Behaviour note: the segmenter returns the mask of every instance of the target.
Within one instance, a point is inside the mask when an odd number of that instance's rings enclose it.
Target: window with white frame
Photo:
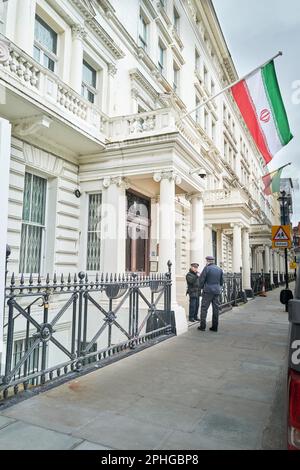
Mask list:
[[[82,83],[81,92],[82,96],[92,103],[96,102],[95,101],[95,97],[97,92],[96,88],[97,84],[97,73],[95,69],[87,62],[83,59],[82,79]]]
[[[207,88],[208,88],[208,71],[206,67],[204,65],[204,70],[203,74],[204,78],[204,83]]]
[[[209,114],[205,108],[204,113],[204,129],[207,134],[209,133]]]
[[[143,48],[146,52],[147,49],[148,43],[148,22],[143,13],[141,12],[140,12],[139,31],[139,46]]]
[[[196,48],[195,50],[195,69],[196,71],[200,71],[200,54]]]
[[[34,58],[41,64],[53,72],[55,71],[56,65],[58,59],[57,54],[57,40],[58,36],[56,32],[45,22],[37,15],[35,17],[34,49]]]
[[[161,41],[159,41],[158,44],[158,67],[161,74],[164,74],[165,58],[165,48]]]
[[[173,62],[173,89],[175,93],[178,93],[179,91],[179,68],[175,62]]]
[[[180,20],[180,16],[175,6],[173,9],[173,21],[174,27],[177,33],[179,33]]]
[[[200,106],[200,100],[198,96],[196,94],[195,100],[195,104],[197,109],[195,111],[195,117],[196,123],[200,124],[201,115],[200,110],[201,109],[197,106]]]
[[[101,207],[102,197],[101,193],[97,193],[93,194],[89,194],[88,209],[88,219],[87,242],[87,258],[86,269],[90,271],[99,271],[100,269],[101,240]]]
[[[41,269],[42,250],[45,227],[46,192],[47,183],[46,179],[40,177],[30,173],[26,172],[25,175],[22,223],[21,235],[20,256],[19,271],[22,273],[40,273]]]
[[[215,120],[212,119],[212,139],[215,144],[216,141],[216,124]]]
[[[211,95],[214,96],[216,92],[215,85],[214,81],[212,79],[211,82]]]
[[[228,160],[228,143],[225,139],[224,141],[224,157],[227,162]]]

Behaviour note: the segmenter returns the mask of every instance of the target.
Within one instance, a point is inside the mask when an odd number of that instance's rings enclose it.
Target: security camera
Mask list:
[[[203,179],[204,178],[207,176],[206,170],[204,169],[200,169],[198,173],[198,176]]]
[[[203,179],[204,178],[207,176],[206,170],[204,168],[201,167],[199,168],[194,169],[189,171],[191,172],[189,172],[191,175],[197,173],[199,177]]]

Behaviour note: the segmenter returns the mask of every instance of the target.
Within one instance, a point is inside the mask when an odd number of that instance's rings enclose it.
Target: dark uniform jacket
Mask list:
[[[187,285],[187,293],[188,293],[190,297],[199,297],[201,292],[200,285],[199,280],[200,282],[200,278],[196,273],[191,270],[187,273],[186,277]]]
[[[200,287],[204,293],[210,293],[216,295],[221,293],[221,287],[223,284],[223,270],[215,264],[210,264],[204,268],[201,274],[200,279]]]

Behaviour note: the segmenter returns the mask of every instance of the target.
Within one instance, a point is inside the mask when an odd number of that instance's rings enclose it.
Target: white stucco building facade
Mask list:
[[[243,268],[244,289],[250,289],[250,271],[284,272],[282,253],[271,251],[270,226],[280,222],[277,199],[263,196],[262,188],[263,162],[229,93],[220,95],[216,100],[184,119],[185,113],[235,79],[237,75],[210,0],[67,0],[1,0],[0,15],[0,117],[8,122],[7,137],[11,142],[8,214],[1,214],[7,221],[7,241],[12,251],[9,261],[9,273],[66,274],[82,270],[93,276],[97,272],[165,272],[168,259],[173,262],[173,305],[181,330],[185,331],[185,276],[191,262],[196,261],[203,265],[205,256],[213,253],[225,271],[238,272]],[[196,171],[201,166],[208,176],[201,179]]]

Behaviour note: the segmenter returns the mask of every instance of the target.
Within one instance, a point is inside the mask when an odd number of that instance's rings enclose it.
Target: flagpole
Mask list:
[[[288,163],[268,173],[262,176],[265,177],[271,175],[271,174],[276,172],[286,167],[287,166],[291,165],[293,163],[289,162],[291,163]]]
[[[191,114],[198,109],[204,106],[209,102],[213,100],[217,97],[237,84],[241,81],[246,79],[257,71],[262,68],[270,62],[278,57],[283,55],[282,51],[279,51],[278,53],[268,60],[245,75],[234,82],[227,86],[217,93],[211,97],[210,97],[205,101],[201,103],[193,109],[190,111],[184,114],[180,119],[181,120],[185,119],[187,116]]]

